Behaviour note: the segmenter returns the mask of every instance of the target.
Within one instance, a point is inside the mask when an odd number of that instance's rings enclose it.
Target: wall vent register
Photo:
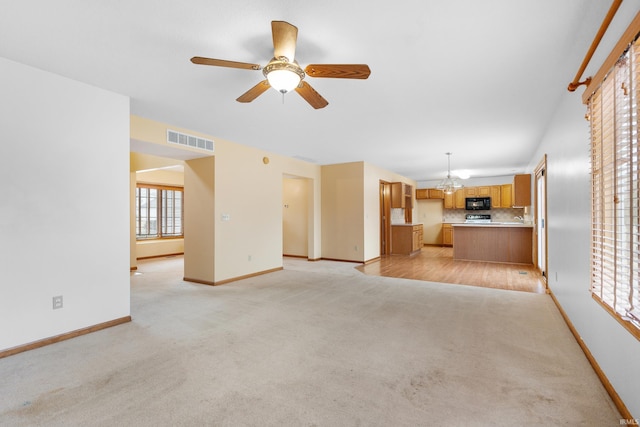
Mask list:
[[[186,134],[179,132],[173,130],[167,129],[167,142],[172,144],[176,144],[205,150],[213,152],[214,150],[214,141],[195,136]]]

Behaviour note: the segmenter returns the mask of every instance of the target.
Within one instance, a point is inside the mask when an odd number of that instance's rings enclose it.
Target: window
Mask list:
[[[592,211],[591,292],[599,302],[637,337],[640,338],[640,189],[638,182],[640,177],[640,157],[638,127],[638,100],[640,96],[640,41],[636,38],[606,76],[599,87],[588,100],[588,117],[590,121],[591,143]]]
[[[136,189],[136,239],[149,239],[179,237],[183,237],[183,188],[147,185],[139,184]]]

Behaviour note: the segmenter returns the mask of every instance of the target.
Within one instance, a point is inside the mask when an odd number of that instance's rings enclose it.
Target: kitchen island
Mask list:
[[[532,224],[512,223],[495,223],[483,224],[453,223],[455,242],[453,250],[453,260],[467,260],[524,264],[532,264],[533,238],[533,228]]]

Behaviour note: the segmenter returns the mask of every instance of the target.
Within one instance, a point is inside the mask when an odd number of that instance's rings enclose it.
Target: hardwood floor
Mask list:
[[[537,269],[532,265],[511,264],[453,260],[453,251],[452,247],[424,246],[419,253],[413,256],[399,255],[390,255],[384,256],[378,261],[357,267],[357,269],[365,274],[440,282],[502,289],[538,293],[545,293],[545,286],[541,276]]]

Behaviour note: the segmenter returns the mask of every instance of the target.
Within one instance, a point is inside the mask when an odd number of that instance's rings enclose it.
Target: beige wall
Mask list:
[[[310,183],[308,179],[288,178],[283,178],[283,197],[282,210],[283,226],[283,254],[287,255],[308,257],[309,219],[308,213],[309,209],[309,199]]]
[[[199,277],[187,276],[198,280],[218,282],[282,267],[283,239],[282,218],[283,176],[290,175],[308,179],[310,183],[309,202],[309,215],[308,256],[312,259],[321,257],[320,186],[320,166],[219,139],[208,135],[138,117],[131,116],[131,139],[166,146],[166,128],[215,140],[215,163],[201,168],[197,160],[187,160],[185,168],[185,221],[190,221],[189,216],[200,214],[186,210],[194,200],[190,195],[190,174],[194,180],[208,168],[213,172],[213,214],[207,213],[214,235],[213,254],[209,253],[208,234],[202,238],[206,247],[204,259],[196,258],[190,263],[190,239],[202,239],[198,234],[190,234],[185,222],[185,277],[189,267],[189,275],[197,273]],[[199,150],[191,149],[194,154]]]
[[[355,162],[333,165],[322,166],[322,191],[323,257],[333,259],[362,262],[368,261],[380,257],[380,199],[379,193],[380,181],[395,182],[404,182],[415,187],[415,182],[397,174],[364,162]]]
[[[215,280],[215,237],[216,231],[214,226],[215,206],[215,157],[206,157],[187,161],[184,170],[184,180],[185,184],[184,191],[185,199],[184,204],[184,277],[188,279],[213,284]]]
[[[414,218],[414,222],[423,224],[423,243],[426,244],[438,245],[442,244],[443,201],[439,199],[433,199],[431,200],[417,200],[416,209],[417,216]]]
[[[322,254],[323,258],[364,262],[364,186],[364,162],[359,162],[322,166],[322,239],[323,243]]]

